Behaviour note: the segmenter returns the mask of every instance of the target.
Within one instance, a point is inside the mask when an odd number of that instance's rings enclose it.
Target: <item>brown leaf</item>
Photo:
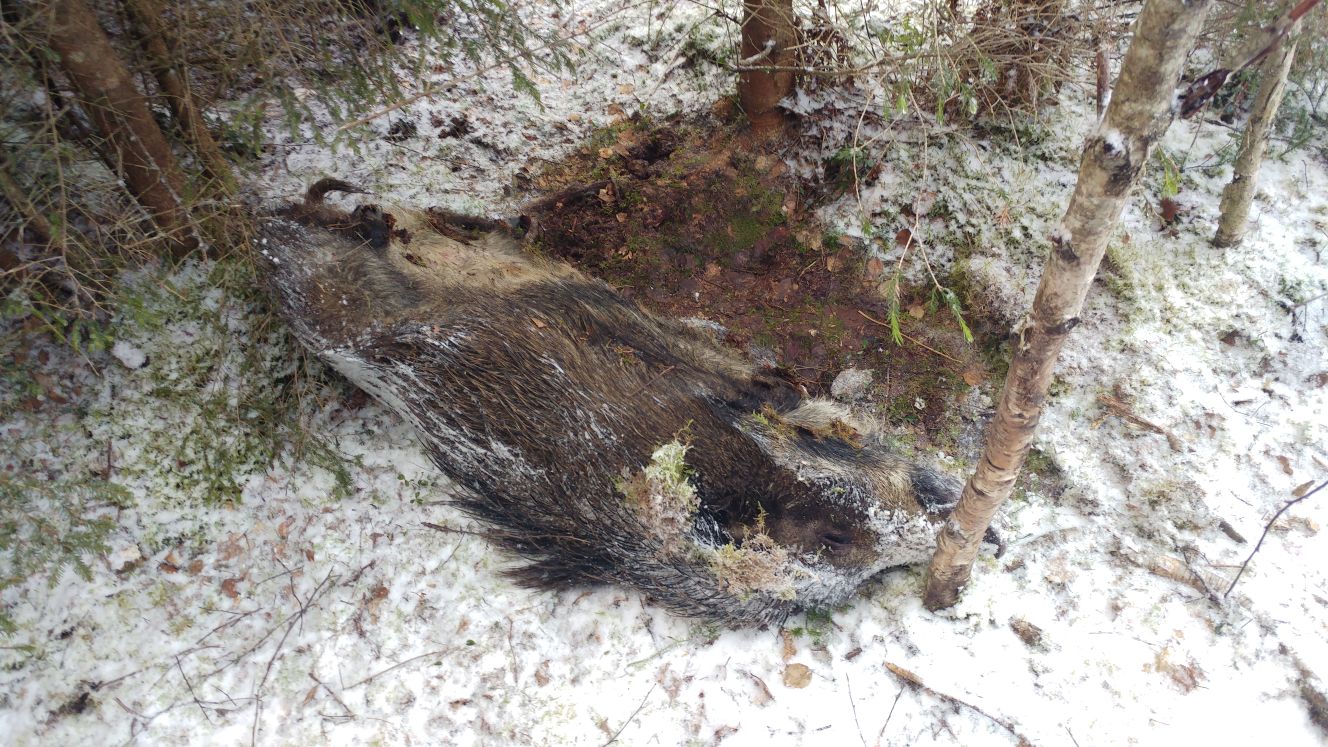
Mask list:
[[[598,156],[602,159],[607,159],[612,158],[615,154],[613,149],[609,147],[603,147],[598,150]]]
[[[925,307],[921,304],[914,304],[908,308],[907,312],[913,319],[921,319],[926,315]]]
[[[233,599],[238,598],[238,584],[243,580],[240,578],[226,578],[221,584],[221,591],[226,595]]]
[[[295,516],[289,516],[279,525],[277,530],[278,536],[282,539],[286,539],[295,520]]]
[[[618,223],[625,223],[628,217],[627,213],[623,212],[618,212],[620,213],[616,213],[615,217]]]
[[[912,240],[912,233],[910,229],[906,228],[902,228],[897,233],[895,239],[898,246],[903,247],[908,246]]]
[[[757,690],[756,694],[752,697],[752,701],[755,705],[760,706],[766,705],[774,700],[773,696],[765,682],[757,675],[748,672],[748,677],[753,681],[756,686]]]
[[[219,560],[224,561],[229,561],[234,559],[242,553],[244,549],[241,541],[244,535],[232,533],[218,547],[217,555]]]
[[[1274,458],[1279,464],[1285,474],[1292,475],[1294,472],[1290,459],[1283,455],[1278,455]]]
[[[1292,497],[1299,498],[1303,496],[1314,486],[1315,482],[1311,480],[1300,485],[1293,489],[1292,493]]]
[[[783,674],[783,681],[786,686],[799,689],[807,687],[811,681],[811,669],[804,664],[798,663],[788,665]]]
[[[786,662],[796,654],[796,642],[792,634],[786,630],[781,631],[782,647],[782,658]]]
[[[1033,647],[1041,643],[1043,632],[1039,627],[1021,618],[1013,617],[1009,621],[1009,625],[1013,632],[1028,646]]]
[[[985,380],[986,376],[985,372],[977,368],[965,369],[961,375],[964,382],[971,387],[980,385]]]
[[[542,687],[548,685],[551,680],[551,677],[548,671],[550,661],[546,660],[538,667],[534,673],[534,678],[537,684]]]
[[[548,327],[547,323],[542,320],[538,318],[533,317],[531,320],[532,324],[537,328],[542,329]]]
[[[307,705],[315,696],[320,686],[315,685],[308,690],[305,697],[302,701],[301,705]]]
[[[1169,197],[1165,197],[1160,200],[1160,212],[1164,225],[1170,225],[1175,222],[1181,210],[1180,204],[1174,199]]]
[[[868,280],[874,280],[878,279],[884,274],[885,268],[884,262],[879,258],[871,258],[866,264],[865,275]]]

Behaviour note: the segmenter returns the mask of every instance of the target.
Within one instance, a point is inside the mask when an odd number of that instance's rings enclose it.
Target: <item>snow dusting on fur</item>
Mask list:
[[[918,567],[879,575],[825,616],[795,616],[782,626],[724,629],[680,618],[622,586],[539,592],[515,586],[474,522],[444,502],[459,492],[430,462],[411,425],[376,403],[347,404],[346,384],[321,373],[292,416],[339,457],[320,461],[293,447],[270,464],[240,448],[240,421],[236,355],[258,355],[274,382],[301,379],[288,335],[206,289],[219,264],[193,262],[171,272],[131,274],[122,282],[137,311],[116,320],[116,349],[88,360],[47,342],[22,351],[32,376],[0,379],[0,470],[68,485],[106,474],[129,498],[87,500],[86,515],[113,518],[107,553],[89,557],[91,580],[70,571],[0,585],[0,598],[16,629],[0,647],[0,744],[19,745],[131,744],[532,745],[1015,745],[1324,745],[1309,704],[1328,690],[1328,497],[1321,493],[1283,513],[1230,595],[1224,592],[1279,507],[1328,472],[1328,238],[1328,178],[1321,131],[1311,145],[1264,164],[1246,243],[1225,252],[1209,247],[1219,193],[1231,170],[1216,155],[1232,143],[1232,131],[1199,122],[1174,125],[1161,146],[1184,162],[1178,223],[1158,230],[1155,175],[1135,195],[1078,327],[1069,336],[1035,449],[1063,475],[1063,492],[1028,474],[1000,518],[1009,545],[1004,558],[981,557],[960,606],[940,616],[922,610]],[[512,207],[503,190],[539,159],[556,159],[623,111],[701,111],[733,83],[721,69],[679,63],[686,48],[729,54],[730,34],[704,32],[708,8],[687,4],[622,4],[575,1],[547,24],[586,28],[576,74],[537,80],[542,101],[511,96],[505,74],[475,75],[460,62],[455,93],[407,106],[402,117],[469,115],[481,142],[364,142],[353,155],[281,136],[260,177],[271,197],[294,196],[321,175],[346,177],[396,201],[502,215]],[[785,154],[792,173],[817,179],[831,154],[863,142],[882,166],[855,196],[824,206],[822,215],[887,262],[900,258],[894,232],[911,225],[941,272],[955,260],[951,230],[962,230],[996,304],[1027,303],[1073,184],[1080,146],[1097,124],[1087,93],[1067,86],[1043,133],[1020,149],[963,138],[895,139],[874,117],[894,96],[862,76],[844,87],[797,92],[787,104],[816,118],[805,140]],[[409,376],[330,351],[328,361],[360,387],[400,390]],[[995,389],[991,381],[955,405],[975,412],[953,471],[967,472]],[[902,216],[924,192],[943,202],[948,220],[914,227]],[[204,503],[198,485],[223,472],[233,501]],[[1173,438],[1121,417],[1102,397],[1114,398]],[[912,687],[889,668],[910,671],[927,689]],[[898,535],[900,516],[876,518]],[[60,505],[33,493],[34,510]],[[811,671],[804,688],[785,673]]]

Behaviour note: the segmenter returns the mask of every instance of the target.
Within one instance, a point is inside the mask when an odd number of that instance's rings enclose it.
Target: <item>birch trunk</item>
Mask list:
[[[1246,230],[1251,204],[1257,185],[1257,177],[1267,145],[1270,129],[1284,94],[1287,77],[1293,61],[1300,24],[1298,20],[1286,37],[1278,41],[1261,66],[1261,79],[1234,168],[1232,180],[1222,192],[1219,223],[1212,244],[1220,248],[1235,246],[1241,242]]]
[[[968,579],[984,533],[1001,504],[1008,498],[1033,438],[1058,357],[1067,335],[1080,321],[1078,316],[1109,239],[1118,227],[1120,215],[1156,140],[1163,134],[1173,118],[1177,84],[1183,62],[1201,27],[1210,0],[1148,0],[1141,14],[1115,90],[1102,121],[1085,145],[1075,191],[1060,227],[1051,238],[1050,251],[1030,314],[1020,323],[1016,348],[979,465],[964,489],[960,501],[938,535],[938,545],[928,575],[923,604],[932,611],[953,606]]]
[[[47,13],[48,42],[77,92],[81,105],[106,143],[104,150],[108,167],[123,180],[137,201],[147,210],[178,256],[197,246],[198,242],[181,202],[183,179],[166,139],[150,114],[144,97],[134,86],[131,75],[119,58],[95,16],[83,0],[51,0],[40,12]]]
[[[750,121],[752,130],[757,135],[773,134],[781,128],[784,119],[777,107],[778,102],[793,92],[795,81],[794,73],[786,69],[795,63],[794,49],[797,43],[797,36],[793,24],[792,0],[745,0],[739,52],[740,60],[739,67],[738,94],[744,112]],[[782,68],[765,71],[756,68],[767,68]]]

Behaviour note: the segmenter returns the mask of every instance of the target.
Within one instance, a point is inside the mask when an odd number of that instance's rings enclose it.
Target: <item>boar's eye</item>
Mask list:
[[[827,552],[837,556],[846,554],[850,551],[852,543],[852,537],[848,533],[830,531],[822,533],[820,540]]]

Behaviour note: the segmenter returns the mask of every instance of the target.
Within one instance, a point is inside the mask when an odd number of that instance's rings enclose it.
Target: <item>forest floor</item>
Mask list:
[[[13,628],[0,645],[0,741],[6,744],[365,744],[1086,745],[1328,744],[1328,495],[1321,493],[1273,515],[1328,475],[1328,147],[1323,133],[1265,165],[1249,238],[1235,250],[1209,246],[1236,133],[1204,120],[1173,125],[1132,204],[1063,356],[1028,473],[998,522],[1009,546],[1003,558],[982,557],[960,606],[940,616],[921,609],[921,567],[884,573],[847,606],[766,629],[727,630],[676,618],[618,587],[532,593],[501,574],[507,563],[446,500],[449,488],[402,421],[303,355],[257,295],[252,268],[233,260],[127,273],[109,353],[83,356],[40,336],[4,331],[0,383],[1,528],[14,538],[95,530],[109,547],[80,572],[16,574],[29,541],[12,541],[0,597]],[[277,128],[254,186],[264,201],[294,198],[319,176],[347,178],[387,202],[501,216],[565,187],[594,187],[537,214],[540,250],[570,259],[660,311],[722,323],[731,344],[779,364],[813,394],[850,366],[874,371],[869,405],[897,444],[960,475],[973,466],[1003,373],[1006,335],[1032,297],[1048,242],[1070,196],[1083,137],[1095,127],[1091,91],[1067,86],[1039,121],[1017,131],[912,125],[884,116],[892,96],[864,79],[799,92],[800,131],[760,150],[745,145],[725,100],[732,77],[701,60],[731,43],[699,6],[579,2],[547,22],[576,35],[578,69],[536,79],[541,101],[513,93],[505,75],[459,68],[436,75],[453,89],[382,118],[379,137],[338,152]],[[975,339],[969,344],[936,285],[956,290]],[[900,287],[900,346],[890,331],[890,284]]]

